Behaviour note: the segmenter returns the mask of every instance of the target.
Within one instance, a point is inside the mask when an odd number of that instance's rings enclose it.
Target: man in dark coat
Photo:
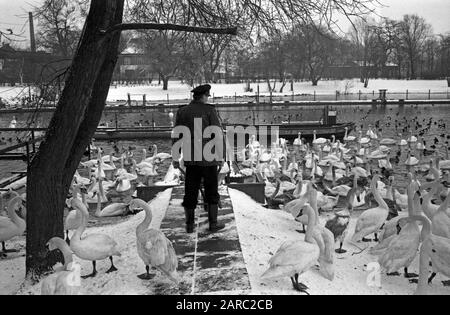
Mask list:
[[[226,227],[218,222],[218,205],[220,200],[220,196],[218,192],[218,173],[223,164],[223,148],[220,148],[212,160],[203,156],[205,145],[213,139],[204,139],[203,134],[206,128],[211,127],[217,127],[216,130],[220,130],[220,139],[223,143],[223,128],[218,114],[214,105],[208,104],[208,99],[210,95],[211,85],[203,85],[192,90],[193,96],[193,100],[189,105],[180,107],[177,113],[175,127],[183,126],[189,129],[191,137],[190,141],[191,152],[191,156],[183,156],[186,168],[185,191],[183,206],[185,210],[186,218],[186,229],[189,234],[194,232],[195,212],[198,202],[198,196],[202,181],[204,185],[206,206],[209,216],[209,228],[210,232],[218,232]],[[179,168],[179,162],[175,161],[174,166]],[[201,122],[201,128],[199,128],[199,122]],[[183,139],[185,141],[190,139]]]

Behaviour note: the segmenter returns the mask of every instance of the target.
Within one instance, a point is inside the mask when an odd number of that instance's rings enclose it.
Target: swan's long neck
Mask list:
[[[137,200],[135,200],[136,203],[145,210],[146,215],[144,221],[138,226],[136,230],[137,234],[144,231],[148,229],[151,223],[153,218],[151,209],[149,205],[144,202],[141,202]]]
[[[68,267],[73,261],[73,257],[72,252],[70,248],[65,241],[61,239],[57,239],[56,241],[55,239],[56,245],[56,247],[60,250],[63,255],[64,259],[64,268],[66,271]]]
[[[377,188],[378,177],[376,176],[375,176],[372,182],[372,189],[373,197],[374,195],[376,202],[380,205],[378,206],[384,209],[389,210],[389,208],[388,206],[381,196]]]
[[[81,224],[77,230],[76,231],[72,238],[76,241],[80,241],[83,234],[86,229],[88,221],[89,213],[84,210],[80,208],[77,208],[76,210],[79,215],[81,215]]]
[[[9,217],[13,223],[17,225],[26,223],[25,222],[25,221],[18,216],[15,210],[15,208],[21,201],[22,200],[21,197],[14,197],[9,203],[7,211]]]
[[[317,219],[316,214],[314,210],[310,205],[306,205],[305,207],[306,211],[306,215],[308,216],[308,223],[306,235],[306,239],[310,239],[312,236],[312,234],[313,230],[317,223]]]
[[[154,155],[152,156],[156,157],[158,154],[158,147],[155,145],[153,146],[154,150]]]

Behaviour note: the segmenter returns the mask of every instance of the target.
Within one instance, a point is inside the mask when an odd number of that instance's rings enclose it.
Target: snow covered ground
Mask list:
[[[218,292],[214,294],[260,294],[265,295],[296,294],[288,278],[271,281],[261,281],[260,276],[267,269],[269,260],[283,242],[297,239],[301,241],[305,237],[296,232],[299,227],[290,214],[281,211],[267,210],[243,193],[230,189],[230,196],[233,204],[240,241],[251,284],[251,291],[228,292]],[[122,251],[122,257],[116,259],[117,273],[108,275],[104,273],[109,267],[109,262],[99,262],[99,275],[94,279],[82,281],[82,294],[121,295],[128,295],[132,294],[143,295],[154,294],[157,284],[171,285],[165,277],[158,275],[150,282],[141,281],[136,276],[144,272],[144,267],[136,251],[135,227],[145,218],[143,212],[125,222],[115,225],[87,229],[87,233],[104,233],[114,238]],[[346,243],[343,247],[348,250],[348,254],[335,256],[335,267],[336,275],[333,282],[326,280],[317,271],[312,270],[301,276],[300,281],[307,285],[311,294],[320,295],[336,294],[341,295],[409,295],[415,291],[416,285],[409,283],[404,277],[390,277],[382,276],[382,288],[371,288],[366,283],[368,275],[365,265],[377,260],[366,252],[360,255],[352,256],[357,249]],[[0,262],[0,294],[40,294],[40,284],[34,285],[22,284],[24,276],[24,257],[18,254]],[[153,228],[159,228],[168,207],[172,190],[167,190],[152,201],[151,206],[154,212]],[[441,281],[446,279],[439,275],[434,281],[433,286],[429,287],[430,293],[438,295],[450,295],[450,289],[442,286]],[[91,264],[74,258],[82,267],[82,275],[91,272]],[[24,239],[20,238],[9,244],[11,248],[21,249],[23,255]],[[418,259],[416,258],[409,271],[418,273]],[[351,230],[355,227],[356,217],[351,222]],[[320,223],[324,224],[325,216]]]
[[[304,236],[295,231],[301,227],[294,221],[291,214],[280,211],[268,210],[254,202],[250,197],[238,191],[230,190],[230,196],[232,200],[240,239],[243,252],[250,278],[253,294],[266,294],[270,295],[289,294],[296,294],[289,278],[281,279],[274,281],[261,281],[260,276],[268,269],[268,262],[271,257],[285,241],[297,240],[302,241]],[[331,282],[322,277],[317,271],[310,271],[301,276],[299,281],[310,287],[309,293],[315,295],[409,295],[414,293],[416,286],[403,277],[392,277],[382,276],[382,288],[373,288],[366,285],[368,274],[365,265],[378,261],[376,257],[369,255],[366,251],[360,255],[352,256],[354,252],[359,250],[346,243],[343,248],[348,250],[347,254],[335,256],[335,280]],[[450,295],[450,288],[444,288],[440,282],[445,279],[440,276],[434,280],[434,284],[430,289],[430,294],[441,295]],[[419,273],[418,257],[410,267],[410,272]],[[349,231],[353,231],[357,219],[353,217]],[[321,218],[321,224],[325,225],[325,218]],[[353,232],[346,238],[351,239]]]
[[[427,93],[430,89],[433,92],[442,92],[446,93],[449,89],[446,80],[371,80],[367,89],[365,89],[362,83],[357,79],[353,80],[340,80],[320,81],[317,87],[313,87],[310,82],[298,82],[294,84],[294,94],[314,94],[315,91],[317,95],[333,95],[338,91],[342,93],[357,93],[360,91],[363,93],[369,93],[376,92],[380,89],[387,89],[389,93],[405,93],[408,89],[410,93],[419,92]],[[169,95],[169,101],[190,99],[190,91],[192,87],[177,81],[171,81],[169,84],[169,91],[163,91],[161,85],[153,84],[149,86],[125,86],[111,87],[108,97],[108,101],[123,101],[127,99],[127,94],[130,93],[132,100],[142,101],[144,93],[148,101],[166,101]],[[216,97],[222,97],[247,96],[253,96],[257,90],[258,84],[251,84],[252,92],[245,92],[246,84],[240,83],[238,84],[212,84],[212,93]],[[18,87],[14,88],[8,87],[0,87],[0,98],[10,101],[19,95],[24,96],[28,96],[28,88]],[[260,88],[260,94],[265,95],[269,94],[268,88],[266,83],[263,82],[259,84]],[[289,85],[286,85],[284,94],[288,95],[291,94]],[[277,89],[281,85],[277,82]],[[281,93],[274,93],[275,97]]]

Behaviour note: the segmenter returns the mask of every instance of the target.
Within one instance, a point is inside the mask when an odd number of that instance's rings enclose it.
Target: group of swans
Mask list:
[[[74,287],[72,282],[74,278],[73,261],[72,254],[79,258],[79,259],[92,262],[92,272],[90,275],[81,277],[84,279],[92,278],[97,275],[97,261],[109,259],[112,264],[107,273],[117,272],[118,270],[114,264],[114,257],[120,257],[121,253],[116,242],[110,237],[104,234],[85,234],[89,213],[87,208],[83,202],[75,196],[71,201],[72,206],[81,218],[81,224],[72,237],[70,242],[70,246],[63,240],[58,238],[54,238],[49,241],[47,245],[49,251],[59,250],[63,254],[65,263],[62,269],[43,280],[41,287],[41,293],[44,295],[71,295],[79,293],[81,287]],[[145,265],[146,269],[146,273],[138,276],[139,279],[146,280],[150,280],[154,277],[150,273],[150,268],[155,268],[160,271],[172,281],[175,283],[179,283],[179,277],[177,273],[178,261],[176,253],[170,240],[159,230],[150,227],[153,217],[150,205],[139,199],[134,199],[130,204],[130,208],[134,209],[139,208],[145,210],[145,218],[142,223],[137,226],[136,231],[136,239],[137,253]]]

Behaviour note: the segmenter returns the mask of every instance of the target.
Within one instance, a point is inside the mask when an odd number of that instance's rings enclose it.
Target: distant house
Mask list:
[[[154,78],[155,74],[151,65],[150,58],[141,51],[133,48],[128,48],[119,55],[118,61],[114,72],[113,79],[115,81],[137,82],[146,81],[150,81]]]
[[[16,50],[8,44],[4,44],[0,48],[0,84],[6,84],[14,85],[18,83],[24,84],[29,83],[34,83],[39,81],[43,82],[51,80],[52,76],[55,76],[56,72],[59,72],[70,65],[70,61],[61,59],[58,57],[45,52],[33,52],[21,50]]]
[[[345,79],[356,78],[360,77],[363,72],[369,71],[370,77],[375,78],[394,78],[398,77],[399,70],[399,66],[394,64],[390,63],[382,67],[378,67],[372,64],[366,65],[361,61],[349,61],[344,64],[330,66],[326,68],[324,75],[325,78],[334,79]]]

